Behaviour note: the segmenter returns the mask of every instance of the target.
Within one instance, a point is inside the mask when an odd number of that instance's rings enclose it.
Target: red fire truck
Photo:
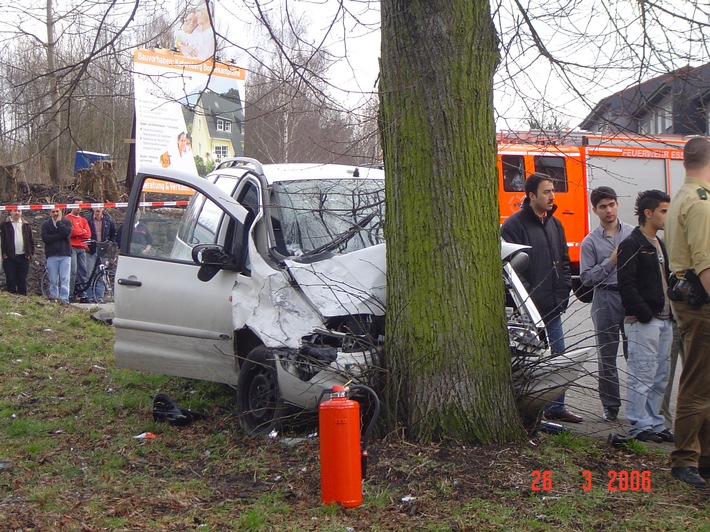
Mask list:
[[[524,198],[524,180],[532,172],[540,172],[550,175],[555,181],[555,203],[559,206],[555,214],[564,226],[569,248],[573,275],[579,275],[580,245],[584,237],[598,222],[591,209],[587,195],[594,188],[604,185],[612,187],[619,197],[619,219],[636,226],[634,204],[638,192],[648,189],[658,189],[673,194],[683,184],[682,150],[686,140],[679,136],[646,136],[606,135],[583,132],[553,132],[541,130],[526,131],[504,131],[498,134],[498,155],[500,222],[518,210]]]

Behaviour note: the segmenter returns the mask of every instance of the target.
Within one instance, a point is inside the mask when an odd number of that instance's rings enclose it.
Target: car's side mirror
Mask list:
[[[525,271],[528,267],[529,263],[529,255],[523,251],[517,253],[511,258],[509,262],[511,266],[516,273],[520,274]]]
[[[235,257],[227,252],[223,246],[214,244],[200,244],[192,248],[192,258],[195,263],[201,266],[198,275],[198,279],[204,282],[211,280],[220,270],[237,271],[241,271],[241,266]]]

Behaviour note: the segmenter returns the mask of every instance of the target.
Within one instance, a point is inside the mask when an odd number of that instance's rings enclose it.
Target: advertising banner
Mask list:
[[[147,165],[180,170],[194,174],[198,172],[196,162],[207,166],[224,158],[243,155],[243,101],[245,77],[244,70],[234,65],[199,57],[199,48],[195,48],[196,57],[189,57],[173,50],[159,49],[150,50],[138,49],[134,51],[134,83],[136,120],[135,157],[136,168]]]

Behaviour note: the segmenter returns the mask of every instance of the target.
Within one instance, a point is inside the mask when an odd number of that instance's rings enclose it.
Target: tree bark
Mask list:
[[[380,117],[386,175],[387,213],[386,225],[388,292],[387,296],[386,351],[389,380],[386,390],[390,419],[405,424],[408,436],[423,443],[445,436],[483,443],[519,440],[525,437],[513,397],[500,253],[495,134],[492,87],[494,71],[499,58],[498,43],[487,0],[382,0],[381,112]]]

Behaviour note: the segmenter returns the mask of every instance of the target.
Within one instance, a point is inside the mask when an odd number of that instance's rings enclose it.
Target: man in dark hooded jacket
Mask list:
[[[565,349],[561,315],[567,308],[571,286],[571,269],[565,234],[561,222],[553,216],[557,207],[554,204],[554,182],[550,176],[540,173],[533,173],[527,179],[525,185],[525,197],[521,210],[508,218],[501,227],[501,237],[508,242],[527,245],[531,247],[527,252],[530,258],[528,267],[520,276],[524,284],[544,321],[550,346],[554,353],[562,353]],[[545,415],[548,419],[576,423],[582,422],[582,418],[568,411],[564,405],[564,393],[546,408]]]

